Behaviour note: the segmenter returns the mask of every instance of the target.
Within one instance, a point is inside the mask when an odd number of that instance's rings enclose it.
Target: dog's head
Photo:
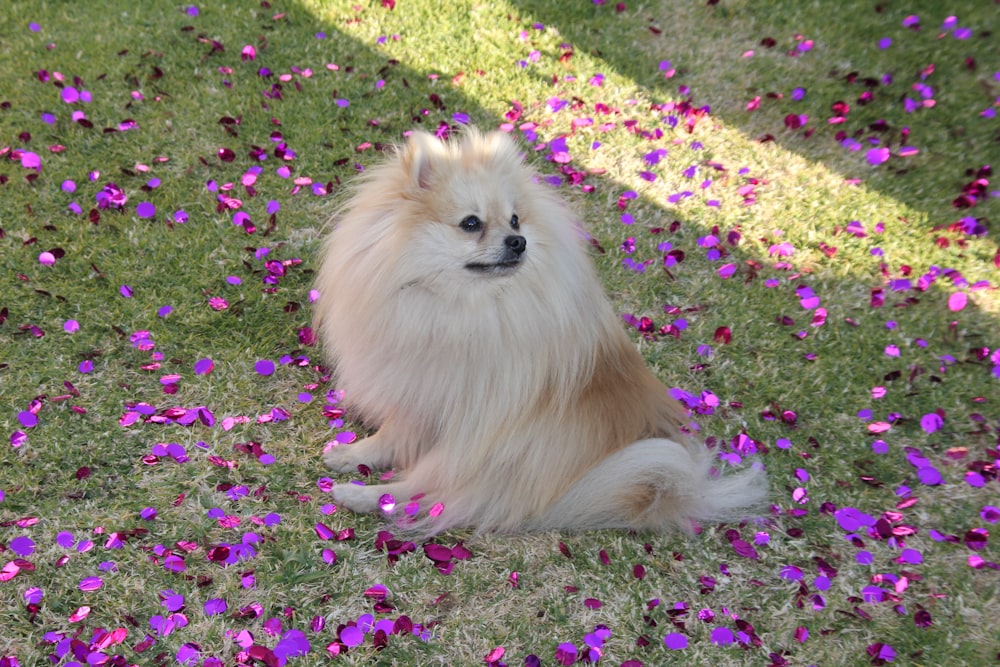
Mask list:
[[[397,165],[406,180],[400,223],[406,227],[407,248],[399,255],[414,282],[426,282],[438,276],[449,282],[500,281],[513,276],[535,260],[535,252],[546,244],[545,223],[540,220],[538,186],[530,169],[525,166],[514,142],[502,133],[481,134],[471,130],[463,133],[459,139],[445,143],[426,133],[413,133],[397,155]]]

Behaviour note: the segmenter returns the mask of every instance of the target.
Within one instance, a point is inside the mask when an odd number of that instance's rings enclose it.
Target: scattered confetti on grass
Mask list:
[[[1000,80],[994,7],[848,2],[835,10],[786,0],[769,3],[506,3],[348,2],[42,3],[13,0],[0,16],[0,428],[0,667],[34,664],[425,664],[548,665],[769,664],[996,664],[1000,655],[997,547],[1000,353],[997,244]],[[391,524],[336,508],[329,493],[335,484],[372,481],[362,474],[329,476],[319,453],[365,434],[343,409],[310,327],[312,270],[325,223],[345,183],[417,126],[445,137],[472,123],[516,135],[530,163],[583,215],[604,281],[636,343],[675,396],[687,405],[722,466],[758,460],[773,481],[772,506],[758,522],[708,527],[696,538],[611,532],[470,538],[454,532],[422,545],[393,536]]]

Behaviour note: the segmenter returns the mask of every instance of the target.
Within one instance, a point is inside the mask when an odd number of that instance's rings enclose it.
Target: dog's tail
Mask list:
[[[688,447],[668,439],[649,439],[636,442],[610,455],[585,474],[541,516],[532,522],[531,529],[567,529],[624,528],[662,532],[674,529],[690,532],[701,522],[726,522],[739,521],[759,515],[767,495],[766,475],[759,464],[735,473],[724,475],[713,474],[711,452],[703,446]]]

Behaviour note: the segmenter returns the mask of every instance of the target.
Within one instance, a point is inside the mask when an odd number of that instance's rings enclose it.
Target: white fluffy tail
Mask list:
[[[552,506],[529,526],[535,530],[625,528],[663,532],[675,527],[690,533],[695,522],[717,522],[740,521],[757,515],[767,495],[766,474],[757,466],[723,476],[711,476],[712,457],[708,448],[694,450],[668,439],[649,439],[636,442],[604,459],[582,477]]]

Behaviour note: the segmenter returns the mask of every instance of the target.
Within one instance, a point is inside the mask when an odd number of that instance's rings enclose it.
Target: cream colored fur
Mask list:
[[[428,534],[460,525],[499,531],[620,527],[642,529],[691,528],[691,522],[745,518],[766,496],[765,475],[755,468],[719,478],[711,476],[711,452],[684,432],[685,413],[649,371],[605,296],[589,256],[585,236],[566,207],[524,164],[514,143],[504,134],[469,131],[447,144],[418,132],[385,163],[366,172],[342,210],[324,248],[317,281],[316,326],[353,414],[378,427],[377,434],[357,443],[329,448],[323,460],[337,471],[355,471],[360,464],[397,470],[392,482],[376,485],[338,484],[332,492],[336,501],[358,512],[376,511],[382,494],[392,494],[399,509],[417,495],[424,517],[410,526]],[[526,247],[517,266],[475,271],[467,265],[499,262],[512,235],[524,236]],[[478,216],[483,228],[470,233],[459,226],[470,215]],[[445,507],[437,518],[425,514],[436,502]]]

